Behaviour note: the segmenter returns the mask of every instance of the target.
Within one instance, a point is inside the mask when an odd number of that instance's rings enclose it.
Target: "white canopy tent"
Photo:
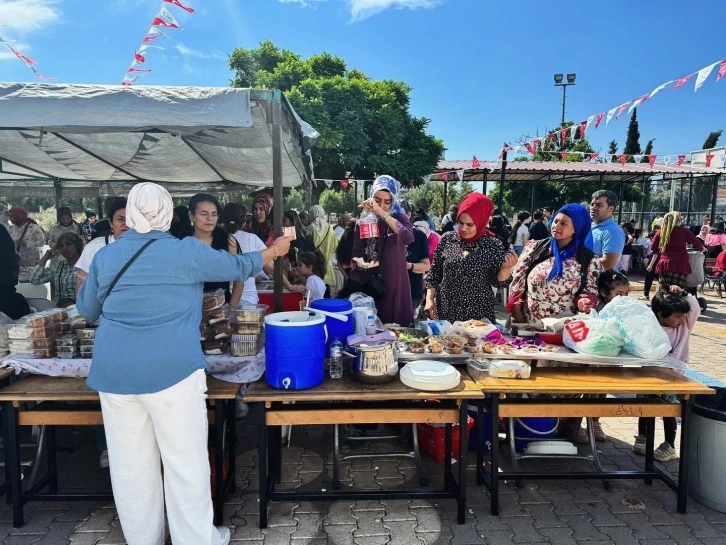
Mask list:
[[[139,181],[160,182],[176,194],[205,190],[241,190],[240,184],[253,188],[270,187],[279,179],[282,187],[296,186],[313,177],[309,151],[319,134],[298,116],[280,91],[263,91],[250,89],[144,86],[134,87],[79,85],[0,83],[0,194],[24,193],[35,188],[34,197],[52,191],[54,196],[81,196],[100,196],[120,194]]]

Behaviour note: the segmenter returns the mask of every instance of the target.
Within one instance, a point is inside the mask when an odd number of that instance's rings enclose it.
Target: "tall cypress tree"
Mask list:
[[[638,155],[642,153],[641,147],[639,141],[640,136],[637,115],[637,108],[633,110],[628,129],[626,141],[623,153],[630,156],[634,155]],[[633,157],[629,157],[627,162],[634,162]]]
[[[617,150],[618,146],[617,142],[613,139],[609,144],[608,149],[608,153],[613,155],[617,154]]]

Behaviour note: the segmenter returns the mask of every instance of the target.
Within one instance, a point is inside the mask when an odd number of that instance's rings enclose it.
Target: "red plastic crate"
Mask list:
[[[421,451],[439,463],[445,459],[445,427],[442,425],[439,427],[429,424],[417,424],[419,447]],[[455,424],[452,428],[452,458],[458,458],[459,454],[460,435],[459,424]],[[474,419],[469,416],[467,422],[467,437],[466,444],[468,444],[469,436],[474,425]]]

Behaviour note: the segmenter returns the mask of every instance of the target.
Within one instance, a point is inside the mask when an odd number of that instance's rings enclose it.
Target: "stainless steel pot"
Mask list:
[[[347,353],[351,358],[351,372],[354,378],[362,382],[370,384],[382,384],[390,381],[397,376],[399,370],[395,345],[395,341],[377,341],[370,343],[363,343],[350,347]]]

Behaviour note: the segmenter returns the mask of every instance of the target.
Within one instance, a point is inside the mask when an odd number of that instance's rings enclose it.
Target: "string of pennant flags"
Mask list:
[[[182,28],[167,6],[173,5],[191,14],[196,10],[181,3],[181,0],[161,0],[161,4],[159,9],[152,21],[151,25],[138,49],[134,53],[133,59],[127,70],[121,83],[122,86],[132,86],[141,77],[145,74],[152,72],[152,69],[139,67],[145,64],[150,48],[157,47],[150,44],[157,39],[163,36],[174,42],[163,29],[180,29]]]
[[[6,40],[0,35],[0,42],[4,45],[22,62],[35,74],[37,78],[55,82],[56,78],[46,76],[41,73],[34,67],[38,65],[36,61],[25,55],[17,50],[12,46],[10,41]],[[6,25],[0,25],[5,27]]]
[[[557,151],[549,151],[544,148],[553,148],[556,142],[563,146],[567,143],[569,137],[573,143],[577,138],[584,139],[587,131],[594,122],[594,128],[598,130],[604,118],[606,127],[613,118],[617,121],[626,109],[629,115],[637,107],[641,106],[661,91],[668,89],[677,90],[683,87],[696,76],[694,88],[694,92],[698,91],[707,80],[717,66],[719,67],[716,78],[716,82],[720,81],[726,74],[726,57],[683,77],[665,82],[658,86],[652,91],[607,110],[590,116],[585,120],[556,131],[549,132],[545,138],[532,138],[522,145],[532,156],[538,152],[553,153],[566,153]],[[505,152],[515,150],[515,146],[506,142],[500,151],[499,158],[503,158]],[[616,155],[624,165],[628,158],[622,159],[624,154]],[[650,155],[651,167],[655,162],[654,156]],[[679,166],[685,160],[678,156]],[[707,155],[707,166],[710,166],[710,161]],[[594,161],[598,159],[598,153],[595,158],[590,159]],[[568,155],[577,152],[567,152]],[[631,156],[638,162],[636,156]]]

